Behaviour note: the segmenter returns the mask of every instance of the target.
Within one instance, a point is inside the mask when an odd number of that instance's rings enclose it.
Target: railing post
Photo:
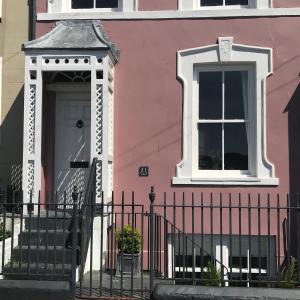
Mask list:
[[[151,294],[153,292],[154,282],[154,272],[155,250],[155,230],[154,225],[155,227],[154,212],[154,204],[155,198],[154,187],[152,186],[149,194],[150,204],[150,290]]]
[[[75,298],[76,288],[76,276],[77,256],[77,245],[78,245],[77,241],[78,221],[77,210],[78,212],[78,198],[79,194],[77,190],[77,186],[74,186],[74,189],[72,194],[73,204],[73,211],[72,218],[73,222],[72,231],[71,236],[72,234],[72,270],[71,285],[71,289],[73,297],[74,298]]]

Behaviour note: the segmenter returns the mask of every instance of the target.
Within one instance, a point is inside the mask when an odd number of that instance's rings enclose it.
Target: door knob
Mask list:
[[[82,128],[84,126],[84,122],[82,120],[78,120],[76,123],[76,127],[78,128]]]

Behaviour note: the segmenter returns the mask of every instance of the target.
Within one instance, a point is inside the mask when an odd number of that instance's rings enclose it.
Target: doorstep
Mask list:
[[[259,288],[233,287],[211,287],[197,286],[175,285],[169,285],[159,284],[155,286],[155,288],[152,297],[153,300],[185,300],[189,299],[198,300],[206,299],[207,300],[211,299],[215,300],[219,299],[226,300],[272,300],[300,300],[300,289]]]

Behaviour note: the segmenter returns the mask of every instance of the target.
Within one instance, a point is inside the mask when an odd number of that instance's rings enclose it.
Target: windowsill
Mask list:
[[[172,182],[172,184],[177,185],[209,185],[234,186],[232,185],[241,186],[278,186],[279,184],[279,179],[277,178],[267,178],[249,177],[245,177],[223,178],[212,178],[204,177],[206,178],[196,177],[173,177]]]
[[[127,19],[193,19],[220,18],[228,17],[226,18],[252,17],[265,17],[296,16],[300,16],[300,8],[274,8],[264,9],[242,8],[240,9],[219,9],[215,10],[209,9],[205,9],[181,11],[177,10],[167,11],[129,11],[99,12],[95,11],[73,12],[43,13],[37,13],[37,21],[42,21],[76,19],[114,19],[118,20]]]

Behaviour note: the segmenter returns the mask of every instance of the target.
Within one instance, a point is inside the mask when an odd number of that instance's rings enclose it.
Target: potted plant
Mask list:
[[[117,247],[118,251],[117,256],[117,274],[130,275],[132,272],[135,276],[140,272],[141,268],[141,258],[142,238],[141,234],[138,230],[134,228],[129,225],[125,225],[122,229],[117,230],[116,235]]]

